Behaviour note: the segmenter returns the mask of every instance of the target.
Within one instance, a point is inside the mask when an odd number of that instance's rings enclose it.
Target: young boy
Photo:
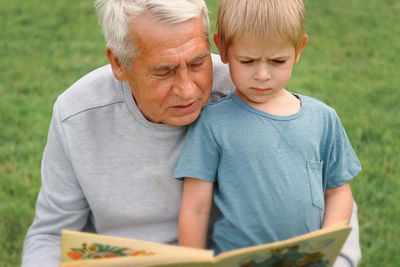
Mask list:
[[[189,128],[183,150],[174,175],[175,179],[184,177],[184,189],[179,221],[179,245],[204,248],[206,244],[206,236],[213,197],[222,214],[214,225],[213,246],[216,254],[229,250],[286,239],[319,229],[343,220],[350,220],[352,209],[352,194],[348,182],[362,169],[337,115],[333,109],[313,98],[288,92],[284,87],[288,82],[294,65],[298,62],[301,53],[308,40],[305,30],[305,10],[301,0],[221,0],[218,15],[218,32],[214,39],[223,62],[229,64],[232,80],[236,86],[235,92],[216,103],[207,105],[196,122]]]

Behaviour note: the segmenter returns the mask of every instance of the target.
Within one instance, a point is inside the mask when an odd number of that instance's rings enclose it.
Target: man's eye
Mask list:
[[[169,75],[171,72],[172,71],[164,71],[166,72],[161,72],[155,73],[155,76],[161,77],[165,77]]]
[[[190,64],[190,68],[194,69],[192,68],[198,68],[202,66],[203,64],[203,62],[199,63],[196,63]]]

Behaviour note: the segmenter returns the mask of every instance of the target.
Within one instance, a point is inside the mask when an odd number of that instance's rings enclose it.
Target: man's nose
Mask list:
[[[172,92],[176,95],[182,98],[191,98],[195,95],[196,89],[197,88],[192,74],[191,73],[187,68],[183,68],[179,70],[178,70],[176,74],[176,79],[172,89]]]

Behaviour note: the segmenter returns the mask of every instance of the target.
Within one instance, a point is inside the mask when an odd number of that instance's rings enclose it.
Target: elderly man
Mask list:
[[[97,69],[83,77],[62,94],[55,103],[46,146],[42,162],[42,185],[37,202],[35,219],[26,236],[23,254],[23,266],[57,266],[59,259],[61,229],[89,230],[104,234],[142,239],[166,243],[177,243],[177,223],[182,187],[181,183],[172,179],[174,169],[185,138],[186,126],[197,118],[203,105],[210,101],[214,101],[233,89],[226,67],[210,54],[208,35],[209,28],[207,10],[203,0],[177,0],[173,1],[155,0],[142,1],[134,0],[97,0],[95,4],[107,44],[106,53],[111,65]],[[358,227],[343,254],[353,262],[359,261]],[[357,221],[355,216],[352,225],[357,227]]]

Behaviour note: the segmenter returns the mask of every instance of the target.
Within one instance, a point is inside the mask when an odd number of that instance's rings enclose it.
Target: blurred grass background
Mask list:
[[[371,0],[329,0],[323,1],[305,0],[307,11],[307,29],[310,39],[287,87],[289,90],[318,98],[336,109],[363,166],[363,172],[351,182],[354,197],[359,207],[360,236],[363,255],[361,266],[400,266],[399,240],[400,204],[400,163],[400,96],[399,92],[400,32],[399,21],[400,1],[392,0],[375,1]],[[53,104],[57,96],[76,80],[88,72],[107,63],[105,55],[105,46],[101,31],[97,24],[92,0],[20,0],[14,1],[0,0],[0,200],[0,266],[19,266],[24,234],[34,218],[35,203],[40,184],[40,162],[47,135]],[[212,23],[211,32],[215,31],[215,20],[218,0],[207,0]],[[213,53],[218,51],[212,46]]]

